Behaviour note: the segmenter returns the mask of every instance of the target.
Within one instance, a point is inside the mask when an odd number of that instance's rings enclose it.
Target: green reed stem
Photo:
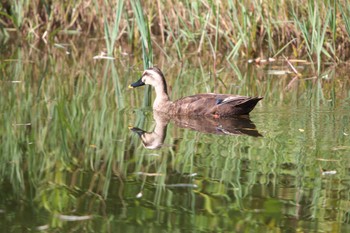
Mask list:
[[[342,15],[342,19],[345,26],[346,31],[349,37],[350,37],[350,4],[345,4],[344,8],[342,5],[343,4],[338,4],[339,9]]]
[[[106,15],[104,13],[104,28],[106,44],[107,50],[110,55],[112,54],[114,49],[114,45],[118,36],[120,23],[123,10],[123,0],[119,1],[118,0],[118,4],[116,8],[115,15],[115,19],[113,25],[109,25],[108,22]]]
[[[131,3],[132,8],[135,16],[137,25],[138,25],[138,29],[141,35],[142,51],[142,55],[143,59],[144,69],[146,69],[152,66],[153,66],[153,53],[151,35],[149,27],[148,20],[143,16],[143,12],[141,2],[138,0],[132,0]],[[151,94],[151,89],[148,85],[145,89],[143,103],[143,107],[150,106]]]

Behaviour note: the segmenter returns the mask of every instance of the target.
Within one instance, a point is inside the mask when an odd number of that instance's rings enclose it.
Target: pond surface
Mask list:
[[[97,41],[92,40],[82,47],[74,43],[50,45],[34,44],[29,45],[6,44],[1,47],[0,114],[0,175],[0,228],[5,232],[203,232],[350,232],[350,81],[347,68],[325,66],[317,79],[313,74],[312,64],[301,62],[293,64],[303,76],[298,77],[284,72],[290,70],[283,60],[268,64],[249,64],[245,61],[223,60],[214,66],[209,56],[188,55],[182,62],[171,56],[157,55],[154,63],[164,71],[172,99],[203,92],[216,92],[265,97],[247,118],[223,120],[207,119],[166,119],[153,113],[150,107],[155,94],[148,88],[127,89],[128,85],[139,78],[143,70],[141,55],[118,52],[115,60],[92,59],[100,53]],[[144,135],[148,135],[153,140],[145,142]]]

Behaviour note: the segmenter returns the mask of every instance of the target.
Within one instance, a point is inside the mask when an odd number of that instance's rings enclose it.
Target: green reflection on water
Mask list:
[[[251,114],[251,119],[263,137],[237,136],[227,136],[205,133],[180,127],[171,120],[167,127],[165,140],[159,150],[150,150],[143,147],[138,136],[129,130],[130,125],[152,132],[156,123],[150,110],[141,108],[144,94],[142,90],[129,91],[126,87],[140,75],[142,68],[136,59],[120,56],[115,62],[92,59],[98,49],[83,51],[75,50],[70,55],[57,48],[49,46],[40,51],[29,48],[11,48],[12,52],[1,60],[1,105],[0,132],[1,144],[0,169],[1,177],[0,228],[8,231],[19,232],[33,230],[70,230],[94,232],[158,231],[162,230],[175,231],[318,231],[334,232],[349,230],[349,167],[350,135],[349,78],[339,70],[324,69],[324,78],[307,78],[307,67],[304,77],[292,82],[293,77],[268,75],[268,70],[276,67],[240,66],[241,80],[237,79],[230,65],[223,62],[218,77],[210,73],[211,68],[210,61],[188,59],[181,67],[164,60],[163,66],[173,99],[196,93],[213,91],[246,95],[263,95],[264,99]]]

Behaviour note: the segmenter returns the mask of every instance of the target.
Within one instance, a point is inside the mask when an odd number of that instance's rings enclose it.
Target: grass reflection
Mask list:
[[[348,166],[349,136],[349,82],[345,69],[322,67],[323,78],[309,78],[307,65],[296,66],[305,76],[294,79],[293,75],[272,75],[267,72],[283,68],[270,65],[243,64],[237,63],[232,68],[224,59],[216,68],[218,72],[213,75],[210,59],[205,60],[191,57],[180,66],[164,61],[154,61],[158,64],[162,62],[173,99],[197,93],[213,91],[246,95],[264,95],[264,100],[251,115],[251,119],[264,137],[257,138],[245,136],[225,137],[184,129],[171,122],[168,126],[163,147],[155,151],[145,149],[138,138],[129,131],[129,124],[148,130],[154,128],[155,122],[149,108],[133,109],[144,101],[143,93],[127,91],[127,85],[144,70],[134,57],[122,57],[116,61],[92,60],[99,48],[83,49],[75,48],[69,56],[57,47],[47,47],[39,51],[26,46],[22,48],[12,48],[11,56],[1,61],[0,110],[0,128],[1,154],[0,158],[1,192],[0,209],[5,218],[0,222],[2,229],[40,229],[45,226],[50,230],[66,231],[70,230],[89,231],[162,230],[216,231],[223,230],[272,231],[295,227],[296,222],[301,230],[317,229],[317,224],[330,231],[337,229],[345,231],[349,228],[348,208],[349,204]]]

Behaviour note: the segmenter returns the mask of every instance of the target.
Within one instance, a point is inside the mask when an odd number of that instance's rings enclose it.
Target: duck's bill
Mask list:
[[[133,88],[145,85],[145,83],[141,80],[143,79],[139,79],[139,80],[129,85],[129,88]]]
[[[142,136],[146,131],[143,130],[135,127],[128,127],[129,129],[140,136]]]

